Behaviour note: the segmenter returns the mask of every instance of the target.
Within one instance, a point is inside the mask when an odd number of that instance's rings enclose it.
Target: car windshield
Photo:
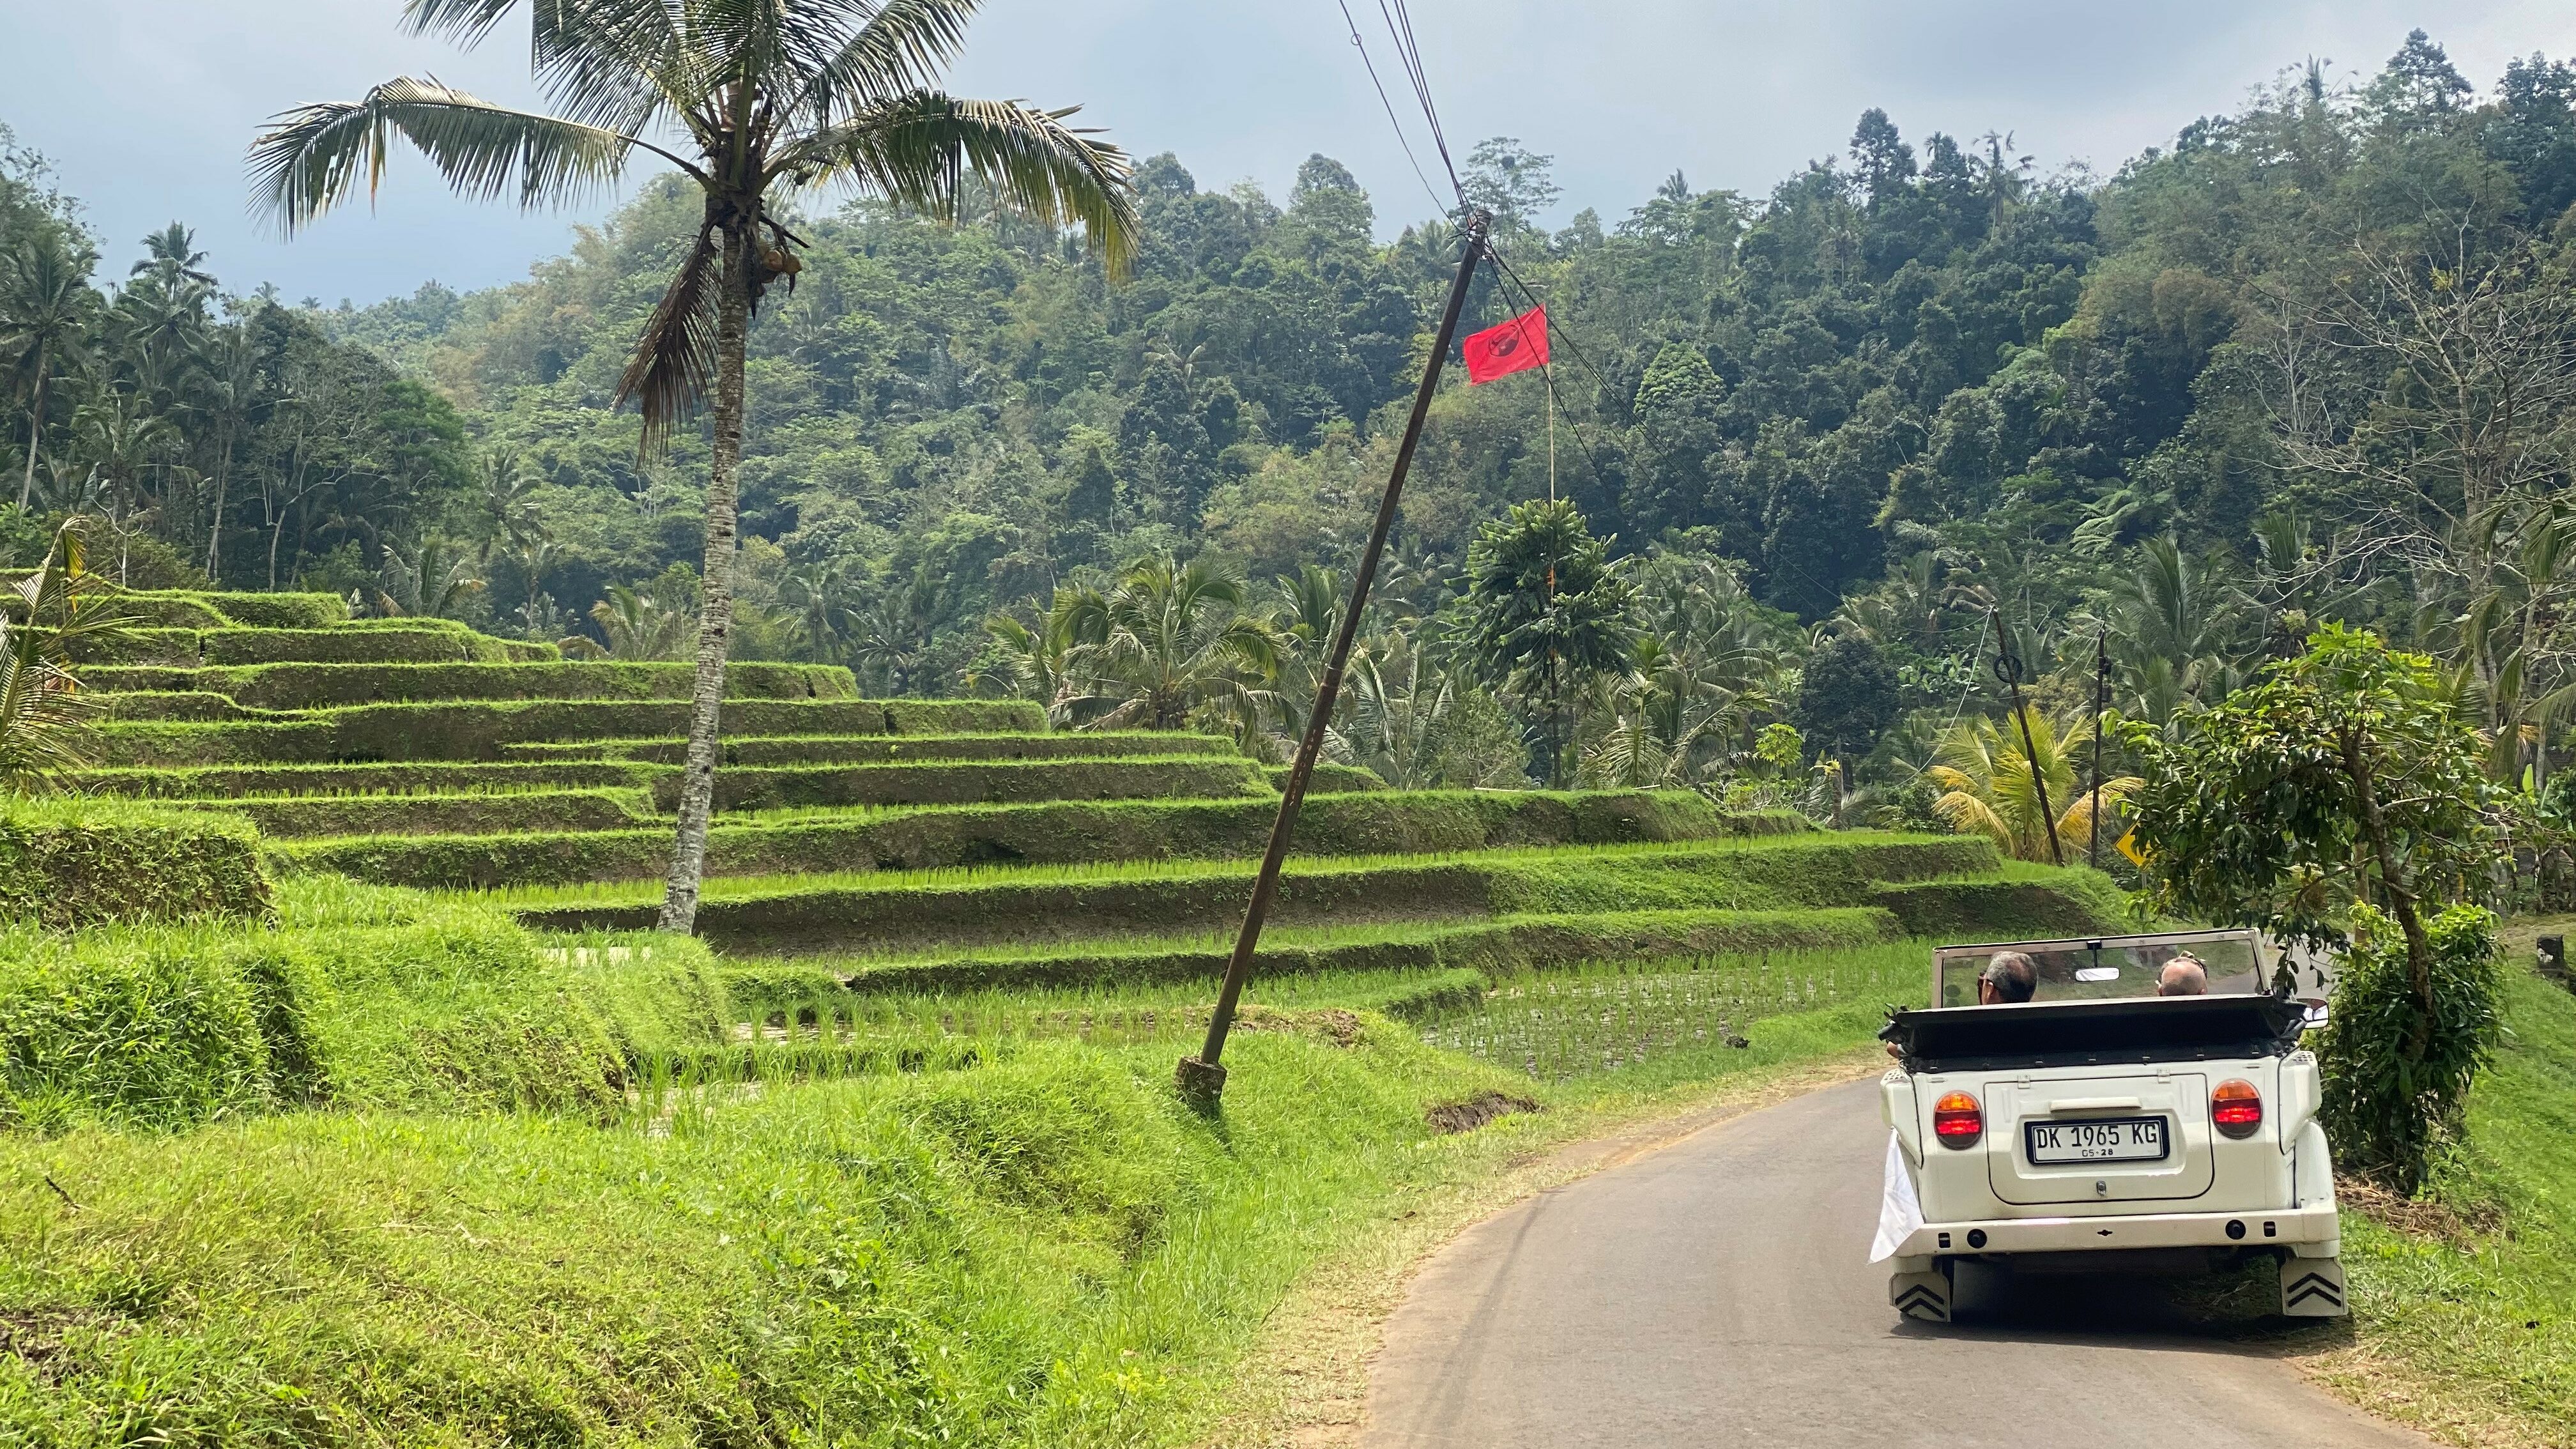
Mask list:
[[[2186,956],[2200,963],[2208,994],[2259,994],[2267,988],[2267,961],[2252,931],[2200,931],[2137,936],[1947,947],[1936,952],[1936,1002],[1944,1007],[1977,1005],[1977,983],[2001,953],[2016,952],[2029,958],[2036,980],[2032,1001],[2094,1000],[2156,996],[2167,965]]]

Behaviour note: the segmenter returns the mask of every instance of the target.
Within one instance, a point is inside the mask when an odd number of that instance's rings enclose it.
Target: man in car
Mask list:
[[[2002,951],[1992,957],[1977,979],[1978,1005],[1983,1006],[2027,1003],[2033,998],[2037,984],[2037,968],[2032,956],[2016,951]],[[1891,1058],[1899,1055],[1898,1044],[1889,1041],[1885,1050]]]
[[[2207,970],[2203,962],[2188,953],[2177,954],[2165,964],[2159,975],[2157,995],[2161,997],[2192,996],[2206,995],[2208,988]]]
[[[2002,951],[1992,957],[1978,979],[1979,1005],[2021,1004],[2029,1002],[2035,993],[2038,977],[2036,964],[2030,955],[2016,951]]]

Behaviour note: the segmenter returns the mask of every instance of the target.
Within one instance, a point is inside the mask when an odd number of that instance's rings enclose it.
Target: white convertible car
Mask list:
[[[2307,963],[2284,960],[2256,932],[2237,930],[1948,947],[1935,952],[1933,1009],[1897,1011],[1883,1033],[1901,1063],[1883,1078],[1883,1111],[1892,1133],[1878,1258],[1891,1264],[1890,1302],[1904,1317],[1949,1322],[1956,1264],[1991,1261],[2021,1270],[2211,1272],[2260,1256],[2277,1262],[2282,1314],[2332,1317],[2346,1313],[2331,1159],[2317,1115],[2321,1087],[2316,1057],[2298,1045],[2304,1028],[2322,1015],[2326,981]],[[2165,989],[2206,983],[2200,994],[2159,995]]]

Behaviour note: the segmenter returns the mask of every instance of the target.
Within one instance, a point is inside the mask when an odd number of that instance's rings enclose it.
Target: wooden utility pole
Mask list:
[[[1374,576],[1394,522],[1404,482],[1414,455],[1477,267],[1485,252],[1489,218],[1477,212],[1464,225],[1462,255],[1417,396],[1354,581],[1348,605],[1337,629],[1306,732],[1283,787],[1281,803],[1201,1052],[1178,1062],[1175,1081],[1185,1096],[1210,1103],[1222,1094],[1226,1076],[1220,1058],[1253,961],[1310,778],[1325,738]]]
[[[2020,687],[2025,664],[2012,650],[1998,606],[1990,615],[2000,651],[1994,667],[1998,677],[2007,684],[2012,711],[2019,724],[2041,816],[2041,826],[2049,847],[2052,862],[2061,867],[2064,863],[2062,849],[2056,833],[2056,821],[2047,792],[2044,769],[2037,757],[2035,742]]]

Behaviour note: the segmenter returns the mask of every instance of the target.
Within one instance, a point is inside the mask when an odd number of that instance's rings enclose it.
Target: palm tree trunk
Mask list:
[[[745,353],[749,305],[748,257],[756,235],[748,224],[738,232],[728,228],[720,286],[717,372],[710,484],[706,496],[705,552],[702,567],[703,601],[688,744],[678,815],[676,847],[658,927],[667,932],[691,934],[699,902],[712,797],[732,607],[731,580],[737,528],[737,473],[742,444]]]
[[[216,488],[210,520],[210,538],[205,571],[210,581],[220,585],[219,550],[228,481],[229,464],[233,443],[231,423],[226,421],[216,474]]]
[[[44,345],[40,344],[37,351],[26,462],[17,509],[23,514],[29,510],[38,450],[45,397],[47,362]]]

